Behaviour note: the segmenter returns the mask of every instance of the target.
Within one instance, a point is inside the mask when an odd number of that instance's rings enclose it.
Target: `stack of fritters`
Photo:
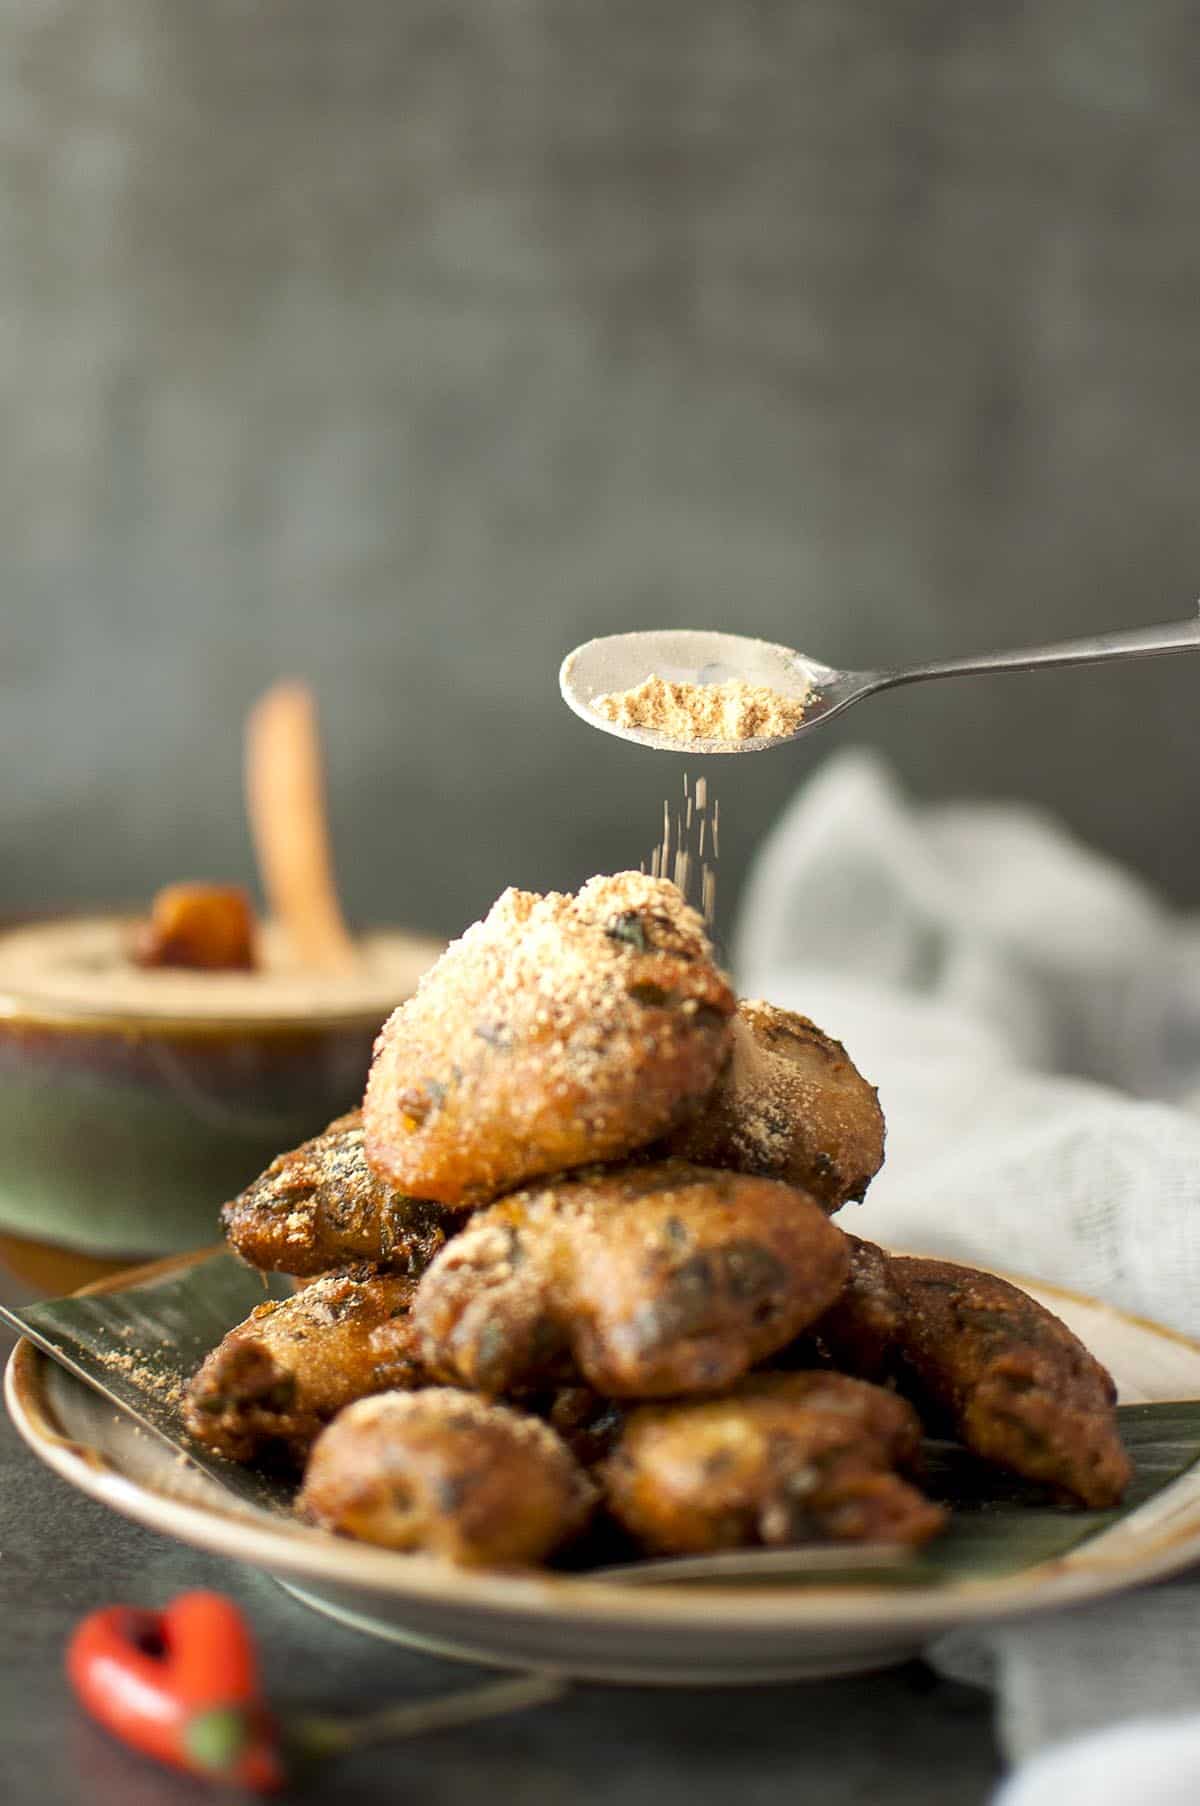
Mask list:
[[[280,1448],[307,1467],[298,1503],[308,1519],[346,1535],[477,1564],[537,1564],[576,1534],[600,1506],[647,1550],[670,1553],[816,1540],[923,1543],[946,1515],[915,1488],[923,1421],[1068,1501],[1114,1503],[1128,1478],[1107,1376],[1059,1322],[1005,1282],[941,1263],[898,1259],[844,1235],[829,1215],[863,1193],[883,1159],[883,1121],[875,1094],[841,1048],[804,1019],[762,1003],[737,1003],[696,914],[669,882],[629,873],[593,880],[575,896],[508,893],[448,951],[380,1033],[363,1108],[274,1165],[223,1213],[229,1242],[251,1264],[312,1280],[286,1302],[261,1307],[210,1355],[188,1391],[187,1426],[201,1442],[240,1461]]]

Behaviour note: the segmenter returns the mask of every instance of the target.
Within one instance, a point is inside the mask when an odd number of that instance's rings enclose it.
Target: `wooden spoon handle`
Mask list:
[[[307,684],[284,680],[267,691],[249,712],[245,738],[245,788],[248,817],[268,910],[278,919],[300,959],[307,965],[330,971],[349,971],[359,963],[356,949],[345,924],[335,886],[326,819],[321,755],[313,696]]]

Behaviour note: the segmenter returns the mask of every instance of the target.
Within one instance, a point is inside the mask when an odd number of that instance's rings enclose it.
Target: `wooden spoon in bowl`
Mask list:
[[[250,710],[245,730],[245,791],[248,819],[268,911],[278,920],[299,959],[310,968],[332,972],[348,972],[359,966],[359,955],[345,922],[336,890],[328,832],[320,746],[313,695],[306,683],[285,679],[268,690]]]

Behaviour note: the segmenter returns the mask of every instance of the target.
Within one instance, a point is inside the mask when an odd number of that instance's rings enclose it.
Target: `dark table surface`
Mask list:
[[[581,1686],[553,1705],[472,1727],[360,1753],[291,1790],[288,1797],[354,1803],[411,1799],[427,1806],[520,1800],[523,1805],[720,1806],[815,1800],[822,1806],[983,1806],[998,1772],[988,1697],[912,1664],[873,1675],[750,1690],[663,1690]],[[244,1605],[260,1637],[268,1686],[275,1703],[349,1712],[450,1689],[482,1679],[481,1671],[377,1642],[334,1625],[294,1602],[268,1578],[157,1536],[76,1493],[33,1458],[0,1413],[0,1801],[9,1806],[180,1806],[210,1797],[203,1785],[154,1767],[115,1744],[77,1712],[60,1673],[64,1639],[79,1616],[112,1600],[159,1605],[181,1589],[203,1584],[227,1591]],[[12,1340],[0,1326],[0,1354],[6,1359]]]

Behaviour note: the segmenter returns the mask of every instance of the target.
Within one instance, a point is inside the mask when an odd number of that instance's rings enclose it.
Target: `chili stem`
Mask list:
[[[311,1752],[332,1755],[375,1744],[447,1729],[547,1703],[562,1697],[569,1690],[566,1678],[550,1673],[517,1676],[426,1701],[408,1702],[349,1719],[306,1717],[295,1727],[303,1746]]]

